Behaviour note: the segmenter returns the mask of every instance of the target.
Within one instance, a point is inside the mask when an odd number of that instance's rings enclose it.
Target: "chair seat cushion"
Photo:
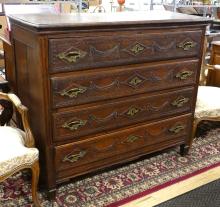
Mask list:
[[[211,118],[220,117],[220,88],[216,87],[208,86],[199,86],[198,91],[196,106],[195,113],[195,117],[198,118],[210,117]]]
[[[38,149],[34,148],[28,148],[24,146],[24,142],[23,137],[25,135],[24,132],[16,128],[5,126],[1,126],[0,129],[0,177],[5,175],[19,168],[21,168],[27,166],[27,167],[32,164],[38,159],[39,153]]]

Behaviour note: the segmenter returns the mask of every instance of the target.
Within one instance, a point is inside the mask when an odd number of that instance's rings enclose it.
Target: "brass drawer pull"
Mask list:
[[[181,43],[176,46],[179,48],[181,48],[185,51],[191,50],[190,49],[195,47],[196,45],[196,43],[192,41],[187,41],[182,43]]]
[[[69,62],[70,63],[75,63],[81,58],[85,57],[87,53],[84,51],[78,50],[74,50],[76,51],[72,51],[65,53],[67,52],[62,52],[57,55],[58,58],[62,60],[64,59],[65,60]]]
[[[78,95],[81,94],[85,93],[87,91],[87,87],[84,87],[80,86],[82,87],[72,88],[68,90],[65,90],[61,92],[60,93],[61,96],[67,96],[71,98],[77,98]]]
[[[131,86],[136,87],[141,84],[144,80],[139,78],[140,77],[136,76],[130,80],[129,83]]]
[[[181,79],[181,80],[185,80],[189,77],[192,76],[193,72],[194,71],[182,71],[178,73],[177,73],[175,77]]]
[[[76,130],[81,127],[85,125],[87,122],[87,120],[73,120],[75,121],[66,122],[61,126],[64,128],[66,128],[72,131]]]
[[[145,50],[145,48],[142,44],[138,43],[137,43],[129,50],[135,55],[136,55],[140,53]]]
[[[129,135],[122,143],[122,144],[127,143],[132,143],[137,141],[141,138],[139,136],[133,135]]]
[[[127,112],[126,114],[131,117],[135,116],[135,115],[141,110],[135,107],[131,107]]]
[[[71,153],[65,156],[63,160],[63,162],[72,162],[70,163],[76,162],[81,158],[83,158],[86,154],[88,152],[84,151],[80,151],[79,153],[74,153],[76,154]]]
[[[181,107],[190,100],[188,99],[190,98],[181,97],[179,97],[170,104],[177,107]]]
[[[176,125],[170,128],[169,131],[170,132],[174,133],[175,134],[179,133],[181,131],[185,128],[183,125],[179,124],[177,125]]]

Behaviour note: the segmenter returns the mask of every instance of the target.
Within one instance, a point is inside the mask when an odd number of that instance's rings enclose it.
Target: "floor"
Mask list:
[[[125,207],[152,207],[168,200],[192,190],[220,178],[220,167],[216,167],[205,172],[192,177],[186,180],[180,182],[158,191],[136,200],[122,206]]]

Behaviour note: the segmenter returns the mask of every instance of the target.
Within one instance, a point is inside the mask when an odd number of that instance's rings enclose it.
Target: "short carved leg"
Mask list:
[[[189,146],[188,146],[184,144],[183,144],[181,145],[180,146],[180,155],[183,156],[187,155],[189,151]]]
[[[199,119],[194,118],[192,131],[192,135],[190,143],[190,147],[191,147],[193,139],[195,138],[197,127],[199,123],[201,120]]]
[[[51,202],[55,200],[56,196],[56,188],[54,189],[52,189],[48,191],[48,198]]]
[[[37,189],[39,177],[39,161],[36,161],[32,166],[31,168],[32,172],[32,196],[33,202],[35,207],[39,207],[41,206],[39,201],[38,198],[37,193]]]

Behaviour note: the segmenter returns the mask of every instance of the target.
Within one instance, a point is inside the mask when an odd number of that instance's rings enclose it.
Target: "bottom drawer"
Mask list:
[[[186,115],[180,116],[173,118],[167,119],[160,121],[135,127],[96,137],[91,139],[55,147],[55,157],[56,169],[59,175],[65,174],[65,170],[72,168],[71,172],[71,176],[80,174],[84,174],[89,168],[89,172],[94,166],[94,169],[99,168],[103,165],[103,166],[107,166],[109,160],[109,163],[114,164],[113,157],[120,161],[120,157],[129,157],[132,153],[132,156],[136,156],[140,153],[142,148],[149,147],[149,150],[145,149],[146,153],[160,150],[180,143],[180,137],[181,139],[181,143],[184,143],[185,138],[188,138],[191,127],[191,113]],[[64,173],[60,172],[63,171]]]

